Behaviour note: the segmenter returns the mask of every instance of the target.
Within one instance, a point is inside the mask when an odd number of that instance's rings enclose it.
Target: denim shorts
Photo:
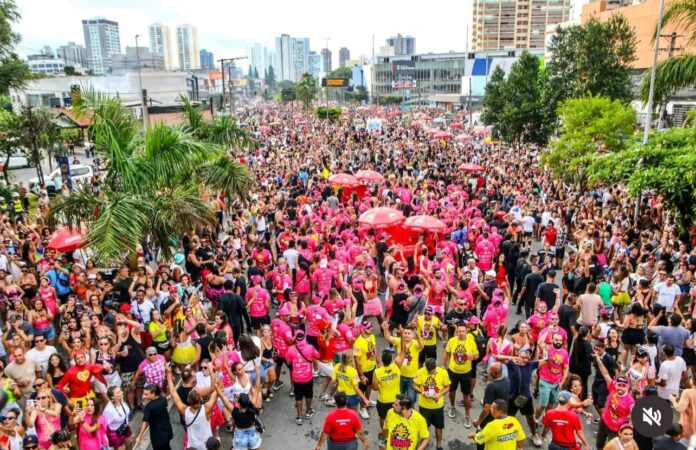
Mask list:
[[[543,380],[539,380],[539,406],[544,408],[550,405],[552,406],[556,404],[559,391],[559,388],[558,384],[552,384]]]
[[[44,337],[46,340],[50,340],[55,339],[56,336],[55,331],[53,325],[48,325],[50,326],[40,329],[33,328],[34,337],[35,336],[40,335]]]
[[[347,407],[352,408],[359,405],[360,403],[360,397],[356,394],[352,395],[348,395],[347,398]]]
[[[261,379],[261,384],[265,383],[266,375],[266,368],[263,364],[259,366],[259,371]],[[256,371],[254,370],[255,371],[247,372],[247,373],[251,378],[252,385],[256,383]]]
[[[262,440],[259,434],[254,427],[247,429],[235,429],[234,433],[233,444],[233,448],[236,450],[253,450],[257,449],[261,446]]]

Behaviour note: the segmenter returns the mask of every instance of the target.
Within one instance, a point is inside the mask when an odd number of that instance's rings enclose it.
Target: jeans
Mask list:
[[[236,450],[252,450],[257,449],[260,447],[262,440],[258,433],[254,427],[251,427],[247,429],[235,429],[234,433],[233,442],[233,448]]]
[[[412,378],[406,377],[402,375],[400,379],[400,392],[409,396],[412,401],[414,408],[417,403],[417,394],[414,388],[414,379]]]

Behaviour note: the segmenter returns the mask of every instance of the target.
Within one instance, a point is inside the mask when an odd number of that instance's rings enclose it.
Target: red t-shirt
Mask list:
[[[358,415],[354,410],[346,408],[339,408],[328,413],[324,421],[323,432],[328,434],[330,440],[335,443],[345,443],[352,442],[356,437],[356,432],[362,429],[361,421]]]
[[[543,426],[551,429],[553,442],[565,446],[573,446],[576,440],[575,435],[575,430],[581,430],[582,426],[577,413],[573,411],[567,410],[551,409],[543,416],[542,421]]]

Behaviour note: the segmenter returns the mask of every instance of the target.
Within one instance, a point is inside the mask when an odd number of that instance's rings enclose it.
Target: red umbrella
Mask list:
[[[439,133],[440,131],[434,128],[429,128],[431,129],[427,129],[425,132],[426,135],[433,135]]]
[[[377,208],[373,208],[361,214],[358,220],[360,224],[368,226],[375,229],[383,229],[398,225],[405,219],[401,211],[392,208],[384,207],[379,207]]]
[[[443,131],[441,131],[433,135],[434,138],[441,139],[449,139],[453,136],[452,133],[447,132]]]
[[[413,128],[417,128],[422,126],[421,122],[416,120],[415,120],[411,122],[410,126]]]
[[[258,128],[259,133],[263,134],[267,133],[270,129],[268,126],[264,125],[263,125]]]
[[[463,142],[468,141],[472,139],[472,136],[468,134],[461,134],[455,137],[455,141],[459,142]]]
[[[356,178],[361,181],[366,182],[374,183],[378,183],[384,180],[384,176],[378,172],[371,170],[359,170],[355,175]]]
[[[54,232],[48,244],[48,248],[54,249],[60,253],[68,253],[84,246],[85,242],[84,236],[85,230],[80,231],[75,229],[71,229],[67,227],[62,227]]]
[[[482,172],[486,169],[482,166],[477,164],[467,163],[462,163],[464,164],[460,165],[459,170],[466,172],[475,173]]]
[[[449,125],[450,130],[451,129],[458,129],[462,127],[462,124],[458,122],[454,122]]]
[[[337,185],[345,187],[355,187],[361,185],[360,181],[355,176],[348,174],[344,173],[341,173],[330,176],[328,180],[333,185]]]
[[[426,231],[441,231],[446,229],[447,225],[438,218],[426,215],[416,215],[407,218],[404,223],[404,226],[415,230]]]

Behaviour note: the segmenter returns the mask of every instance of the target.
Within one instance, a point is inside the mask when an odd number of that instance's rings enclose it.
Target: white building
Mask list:
[[[85,47],[74,42],[68,42],[67,45],[60,46],[57,50],[57,56],[63,61],[64,65],[82,68],[86,66],[86,54]]]
[[[108,73],[111,67],[111,55],[115,53],[121,53],[119,27],[117,22],[101,18],[82,20],[86,51],[87,67],[96,74],[104,74]]]
[[[150,43],[150,52],[163,55],[165,70],[172,70],[176,68],[176,65],[174,61],[169,27],[160,23],[153,23],[148,28]]]
[[[56,75],[63,74],[65,65],[62,59],[58,58],[54,55],[38,54],[40,55],[30,55],[27,57],[28,61],[28,65],[32,73],[48,75]]]
[[[249,49],[249,55],[250,65],[252,69],[258,71],[260,77],[262,78],[266,72],[270,64],[269,63],[269,52],[270,53],[266,47],[259,43],[255,43],[254,46]]]
[[[198,43],[197,28],[188,24],[184,24],[176,27],[177,54],[178,58],[178,68],[181,70],[195,70],[200,69],[200,51]]]
[[[309,59],[309,38],[293,38],[286,34],[276,38],[276,62],[275,66],[276,76],[278,80],[289,80],[295,82],[299,81],[304,73],[308,72],[310,68]]]

